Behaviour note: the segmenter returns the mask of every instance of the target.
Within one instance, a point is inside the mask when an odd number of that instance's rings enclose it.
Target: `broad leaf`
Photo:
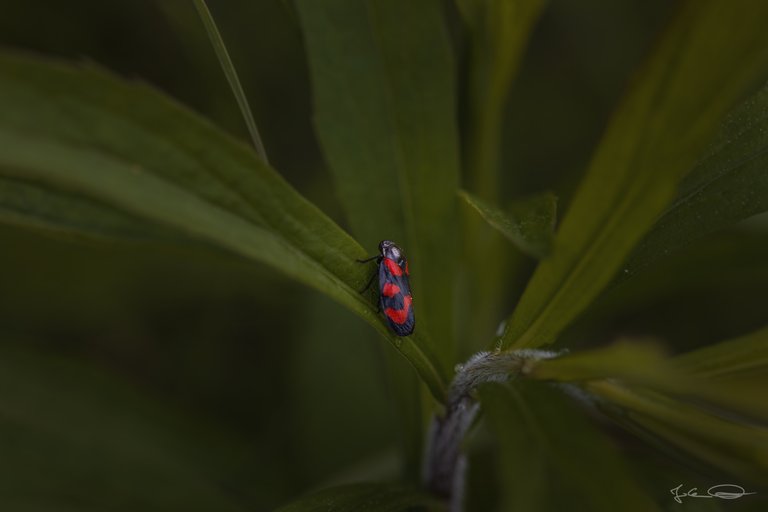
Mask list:
[[[143,221],[162,225],[181,235],[196,238],[269,265],[335,299],[368,321],[410,360],[435,395],[442,395],[442,379],[430,358],[422,335],[399,339],[389,332],[372,302],[358,293],[370,273],[354,260],[368,253],[243,145],[147,86],[123,82],[99,70],[42,61],[10,54],[0,54],[0,178],[23,181],[51,195],[65,195],[62,211],[46,219],[62,218],[65,229],[72,228],[71,197],[81,197]]]
[[[480,396],[483,409],[499,444],[502,503],[500,510],[523,510],[552,511],[565,509],[599,511],[629,510],[646,511],[656,510],[654,503],[637,485],[624,460],[609,439],[588,422],[581,412],[560,393],[541,384],[528,382],[513,386],[490,384],[481,387]]]
[[[719,135],[706,156],[683,182],[678,197],[659,219],[631,256],[625,267],[629,270],[620,277],[627,277],[651,263],[656,259],[701,236],[734,223],[755,214],[768,210],[768,119],[768,86],[764,88],[730,114]]]
[[[330,1],[298,0],[296,5],[305,38],[313,89],[315,121],[320,142],[354,233],[371,253],[381,239],[390,239],[402,245],[409,258],[416,303],[418,330],[428,330],[447,369],[454,361],[452,319],[457,242],[456,231],[457,220],[455,191],[458,185],[458,132],[455,119],[455,73],[448,36],[443,20],[441,3],[436,0],[413,2],[405,0],[334,0]]]
[[[746,0],[740,0],[725,7],[720,1],[687,1],[646,64],[635,78],[632,88],[614,115],[555,237],[552,256],[539,265],[511,318],[500,342],[501,347],[533,347],[551,343],[564,327],[588,306],[620,269],[627,256],[672,199],[679,181],[692,166],[726,111],[755,80],[764,76],[768,62],[768,37],[762,21],[768,16],[768,4],[757,6]]]
[[[390,484],[360,483],[326,489],[307,496],[293,503],[280,508],[275,512],[398,512],[416,507],[415,510],[445,510],[438,500],[418,490],[400,485]]]
[[[554,195],[548,193],[517,201],[511,204],[508,213],[464,191],[460,191],[459,195],[465,202],[481,215],[483,219],[521,250],[535,257],[542,258],[549,253],[555,221],[556,211],[556,199]]]

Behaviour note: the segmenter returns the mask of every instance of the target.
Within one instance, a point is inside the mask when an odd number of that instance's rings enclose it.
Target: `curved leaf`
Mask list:
[[[368,279],[370,269],[354,261],[367,253],[355,241],[261,161],[250,150],[200,118],[144,85],[122,82],[102,71],[27,58],[5,53],[0,56],[0,177],[27,182],[51,194],[84,197],[147,222],[163,225],[182,235],[197,238],[269,265],[337,300],[377,328],[413,365],[437,398],[442,395],[443,381],[421,335],[398,339],[389,331],[372,303],[357,292]],[[72,212],[62,212],[60,217],[67,219]]]
[[[416,507],[418,511],[426,506],[430,510],[445,510],[437,499],[412,488],[394,484],[359,483],[336,487],[323,490],[303,498],[293,503],[280,508],[274,512],[398,512]]]
[[[634,82],[633,86],[615,114],[555,238],[552,256],[539,265],[511,318],[499,343],[501,347],[534,347],[550,343],[579,314],[585,309],[612,279],[631,251],[673,198],[679,181],[690,168],[727,110],[754,81],[765,74],[768,63],[768,36],[761,21],[768,16],[768,4],[761,4],[756,12],[754,3],[744,0],[726,6],[715,0],[687,2]]]

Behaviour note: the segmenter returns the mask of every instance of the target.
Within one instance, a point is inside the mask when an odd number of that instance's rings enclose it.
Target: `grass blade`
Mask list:
[[[237,102],[255,148],[265,164],[269,164],[267,154],[246,96],[242,88],[239,78],[220,33],[210,12],[204,0],[194,0],[194,4],[202,21],[218,59]]]

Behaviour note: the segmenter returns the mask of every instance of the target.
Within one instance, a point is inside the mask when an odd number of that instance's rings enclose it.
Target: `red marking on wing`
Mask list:
[[[408,277],[409,275],[409,267],[408,262],[406,259],[405,266],[405,273]]]
[[[389,297],[393,297],[400,292],[400,287],[392,283],[386,282],[381,291],[382,295]]]
[[[405,295],[403,301],[403,308],[398,310],[391,308],[387,308],[384,312],[388,318],[397,324],[403,324],[407,319],[410,308],[412,301],[412,297],[409,295]]]
[[[393,276],[402,276],[402,270],[397,263],[393,260],[389,258],[384,258],[384,263],[389,271]]]

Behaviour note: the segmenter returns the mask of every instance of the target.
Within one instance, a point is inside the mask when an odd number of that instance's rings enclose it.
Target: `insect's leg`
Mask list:
[[[360,290],[360,293],[363,293],[369,289],[372,284],[374,280],[377,277],[378,273],[379,272],[374,272],[364,288]]]
[[[366,259],[357,259],[356,261],[360,263],[366,263],[373,260],[377,259],[381,257],[380,255],[376,255]]]

